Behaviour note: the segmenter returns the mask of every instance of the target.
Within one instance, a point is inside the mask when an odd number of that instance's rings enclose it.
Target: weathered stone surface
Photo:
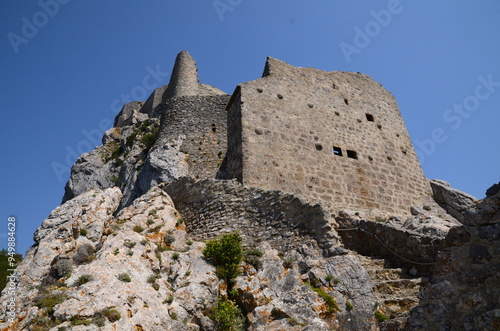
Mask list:
[[[347,208],[359,210],[369,210],[378,209],[390,215],[409,216],[411,206],[417,204],[430,195],[430,188],[420,166],[394,97],[379,84],[366,75],[339,71],[328,72],[311,68],[299,68],[269,57],[262,78],[239,85],[232,97],[228,109],[228,136],[231,143],[228,147],[228,171],[230,176],[245,184],[293,193],[323,204],[333,212]]]
[[[437,259],[437,266],[430,283],[421,289],[419,306],[413,310],[409,322],[408,330],[498,330],[500,326],[497,306],[500,299],[500,290],[498,285],[500,281],[500,260],[497,228],[500,211],[498,204],[498,193],[489,196],[463,213],[464,225],[449,231],[446,241],[448,247],[439,252]]]
[[[463,224],[467,224],[467,220],[472,212],[472,210],[475,206],[474,202],[478,200],[475,197],[451,187],[449,183],[441,180],[432,180],[430,181],[435,201],[439,203],[447,212]]]
[[[134,101],[136,102],[127,103],[123,106],[120,112],[116,117],[114,123],[113,127],[122,127],[132,125],[145,120],[149,118],[148,114],[138,113],[144,105],[144,102],[140,101]]]
[[[269,191],[258,188],[243,186],[233,181],[220,181],[212,179],[197,181],[191,178],[183,178],[164,186],[165,190],[173,199],[182,216],[188,221],[187,228],[188,233],[199,240],[211,239],[224,232],[241,231],[248,244],[255,246],[261,241],[270,241],[273,247],[283,253],[292,249],[296,249],[304,244],[310,245],[324,251],[324,255],[333,255],[329,250],[338,245],[338,236],[335,230],[337,225],[329,213],[318,204],[312,204],[291,194],[287,194],[277,191]]]
[[[499,183],[492,185],[486,192],[486,196],[492,196],[497,194],[500,190],[500,183]]]

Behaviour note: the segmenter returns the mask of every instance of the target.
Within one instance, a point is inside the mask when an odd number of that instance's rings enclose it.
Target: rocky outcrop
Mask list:
[[[440,180],[432,180],[430,181],[434,199],[438,203],[451,215],[462,223],[469,217],[475,206],[476,198],[466,193],[453,188],[451,186],[448,182]]]
[[[122,193],[116,188],[101,190],[91,190],[58,207],[34,234],[36,242],[17,270],[19,278],[19,314],[10,328],[14,330],[57,330],[65,327],[74,330],[140,330],[212,330],[216,327],[208,312],[216,303],[219,296],[227,294],[225,284],[217,278],[215,268],[203,258],[203,242],[197,241],[185,231],[186,227],[192,227],[195,220],[184,219],[174,207],[172,200],[162,189],[155,187],[114,216]],[[262,253],[262,258],[241,265],[242,274],[236,278],[233,290],[238,293],[239,303],[247,317],[248,328],[254,330],[270,330],[281,328],[293,330],[368,329],[377,329],[373,315],[375,300],[370,279],[356,257],[341,249],[336,250],[339,255],[323,258],[316,248],[305,243],[285,252],[272,249],[273,244],[265,240],[253,247]],[[335,304],[335,310],[326,304],[323,296],[328,296]],[[4,294],[0,303],[4,306],[9,297]],[[288,215],[291,222],[300,216]]]
[[[428,330],[432,329],[451,330],[498,330],[500,326],[500,311],[497,306],[500,299],[500,233],[500,192],[491,194],[495,190],[489,190],[491,195],[486,198],[466,211],[462,219],[463,225],[450,231],[446,237],[446,248],[439,252],[437,256],[437,266],[430,283],[421,289],[419,296],[420,301],[419,306],[413,309],[408,330]]]

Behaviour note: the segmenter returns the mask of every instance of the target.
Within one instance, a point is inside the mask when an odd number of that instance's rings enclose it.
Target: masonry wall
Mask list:
[[[227,123],[227,113],[225,109],[230,97],[227,95],[218,95],[214,96],[187,96],[171,98],[162,106],[161,129],[159,137],[162,144],[167,144],[171,141],[176,141],[180,138],[183,141],[179,151],[186,154],[186,160],[189,166],[189,174],[198,179],[203,178],[214,178],[220,166],[226,151],[227,145],[226,127]]]
[[[339,238],[334,228],[336,224],[331,215],[318,204],[311,204],[296,196],[276,191],[269,191],[254,187],[242,186],[234,181],[222,181],[211,179],[195,181],[191,178],[184,177],[165,186],[164,190],[172,199],[176,208],[184,219],[186,226],[186,230],[195,240],[204,240],[216,238],[222,233],[237,231],[241,233],[247,246],[254,247],[261,241],[268,241],[276,249],[283,253],[293,249],[297,249],[305,245],[312,249],[318,249],[326,255],[334,254]]]
[[[228,108],[228,135],[229,139],[228,164],[229,175],[245,184],[260,186],[267,189],[278,189],[324,203],[331,210],[346,208],[377,209],[385,213],[395,215],[407,215],[411,206],[430,194],[429,184],[422,171],[394,97],[378,83],[361,73],[327,72],[311,68],[297,68],[275,59],[267,59],[265,77],[239,85]]]

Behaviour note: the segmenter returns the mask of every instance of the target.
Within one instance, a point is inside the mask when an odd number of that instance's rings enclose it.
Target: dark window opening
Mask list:
[[[214,124],[212,124],[212,132],[216,132],[216,125]]]
[[[257,88],[258,93],[262,93],[263,91],[263,89],[259,88]]]
[[[366,113],[366,119],[371,122],[374,122],[374,118],[373,115]]]
[[[337,86],[334,82],[332,85],[334,89],[337,89]]]
[[[320,143],[316,143],[315,146],[316,150],[321,151],[323,148],[321,144]]]
[[[350,158],[356,159],[358,158],[357,156],[357,152],[351,150],[347,150],[347,156]]]
[[[333,151],[334,155],[341,156],[343,156],[342,151],[343,150],[339,147],[334,146],[333,149]]]
[[[349,105],[349,102],[347,98],[344,98],[344,101],[346,105]]]
[[[380,124],[378,124],[377,127],[381,130],[382,129],[382,125]]]
[[[281,94],[279,94],[277,95],[278,99],[281,99],[279,100],[283,99],[283,96]]]

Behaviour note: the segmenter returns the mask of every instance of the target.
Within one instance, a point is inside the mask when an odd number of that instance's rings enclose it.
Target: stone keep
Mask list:
[[[423,202],[430,194],[429,183],[423,173],[394,97],[378,83],[364,74],[345,72],[327,72],[311,68],[299,68],[269,57],[262,78],[238,85],[228,105],[228,136],[227,169],[229,176],[244,184],[293,193],[311,200],[321,202],[333,212],[343,208],[381,211],[388,215],[408,215],[411,206]]]

